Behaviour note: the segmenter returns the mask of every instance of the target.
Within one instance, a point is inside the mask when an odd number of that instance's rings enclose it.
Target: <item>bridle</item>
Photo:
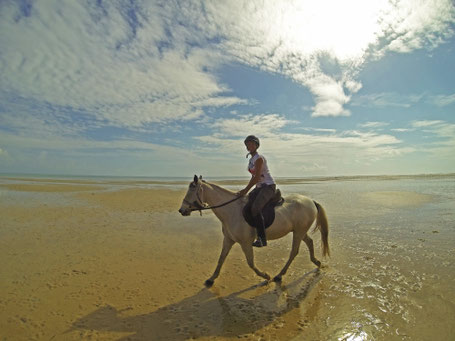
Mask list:
[[[208,206],[203,202],[199,196],[199,188],[197,188],[196,193],[197,200],[196,200],[193,202],[192,203],[185,199],[182,201],[188,205],[191,212],[196,211],[200,211],[200,212],[202,216],[202,210],[206,210]]]
[[[207,210],[222,207],[231,203],[241,198],[241,196],[237,196],[237,197],[226,202],[218,205],[210,206],[202,201],[199,195],[199,189],[202,186],[198,186],[200,187],[196,190],[196,196],[197,200],[196,200],[192,203],[185,199],[182,201],[188,205],[191,212],[195,211],[199,211],[202,217],[202,210]]]

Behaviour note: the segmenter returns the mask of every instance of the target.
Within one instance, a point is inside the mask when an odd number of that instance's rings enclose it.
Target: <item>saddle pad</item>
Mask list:
[[[273,224],[275,217],[275,207],[278,206],[282,205],[284,201],[284,199],[282,199],[278,202],[274,201],[273,200],[268,202],[264,207],[262,211],[262,214],[264,218],[264,222],[265,228],[267,228]],[[248,224],[253,227],[257,228],[258,224],[258,223],[251,214],[251,211],[245,206],[243,210],[243,215]]]

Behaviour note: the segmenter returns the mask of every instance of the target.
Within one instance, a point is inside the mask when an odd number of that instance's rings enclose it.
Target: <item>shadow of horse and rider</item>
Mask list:
[[[126,336],[120,336],[118,340],[184,340],[202,337],[233,337],[253,333],[265,327],[273,324],[276,319],[299,307],[305,300],[314,287],[322,279],[322,272],[318,269],[314,269],[287,285],[276,283],[274,289],[269,288],[266,281],[259,284],[225,296],[220,296],[212,289],[203,288],[197,293],[178,302],[160,308],[150,313],[133,316],[124,315],[125,310],[119,310],[111,306],[105,306],[74,322],[71,329],[67,333],[86,330],[102,332],[130,333]],[[252,298],[240,297],[245,294],[249,294]]]

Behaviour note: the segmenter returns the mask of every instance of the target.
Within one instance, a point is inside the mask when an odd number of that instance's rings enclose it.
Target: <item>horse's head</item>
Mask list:
[[[181,207],[178,212],[185,216],[189,216],[192,211],[200,210],[200,209],[204,208],[204,204],[202,200],[202,175],[198,178],[195,174],[193,181],[190,184],[187,192],[184,199],[183,199]]]

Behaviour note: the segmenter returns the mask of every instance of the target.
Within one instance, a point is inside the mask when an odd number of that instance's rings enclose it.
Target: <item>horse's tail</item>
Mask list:
[[[318,229],[319,229],[321,233],[321,237],[322,247],[323,256],[329,255],[330,257],[330,251],[328,242],[328,238],[329,228],[328,221],[325,210],[324,209],[318,202],[314,201],[313,201],[316,207],[318,212],[317,216],[316,225],[314,228],[313,232],[314,232]]]

